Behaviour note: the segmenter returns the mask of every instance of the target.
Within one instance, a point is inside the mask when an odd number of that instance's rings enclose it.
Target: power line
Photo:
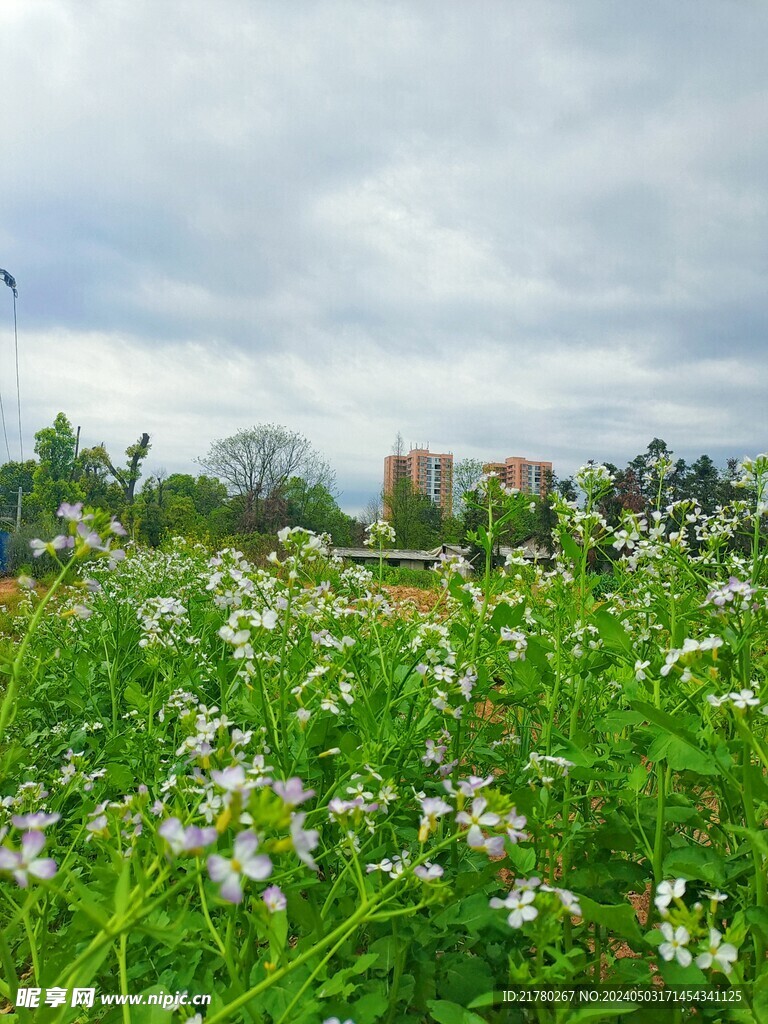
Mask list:
[[[14,324],[16,324],[16,305],[17,291],[15,278],[7,271],[0,269],[0,279],[12,290],[14,298]],[[11,457],[9,445],[1,391],[0,393],[0,416],[8,459],[10,463]],[[18,360],[17,362],[17,392],[18,390]]]
[[[18,422],[20,453],[20,459],[23,464],[24,460],[22,428],[21,413],[20,390],[19,361],[17,319],[17,291],[14,287],[13,293],[14,329],[15,355],[16,384],[17,396]]]
[[[7,434],[3,403],[2,399],[2,395],[0,392],[0,417],[2,420],[2,428],[9,462],[12,461],[10,451]]]

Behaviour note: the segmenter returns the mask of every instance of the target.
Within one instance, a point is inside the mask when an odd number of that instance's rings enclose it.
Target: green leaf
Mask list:
[[[516,628],[522,621],[525,610],[525,606],[523,602],[513,607],[505,602],[501,602],[495,609],[489,621],[492,628],[498,632],[503,627],[512,629]]]
[[[428,1000],[427,1004],[436,1024],[485,1024],[481,1017],[456,1003],[445,1000]]]
[[[384,991],[377,991],[366,993],[357,1000],[349,1004],[349,1017],[357,1024],[374,1024],[387,1013],[389,1003]]]
[[[392,935],[385,935],[372,943],[369,952],[378,954],[378,960],[375,969],[377,973],[387,973],[393,969],[397,958],[398,948],[398,944],[396,938]]]
[[[614,650],[620,650],[633,660],[635,659],[635,653],[629,636],[618,618],[606,611],[601,609],[593,614],[592,620],[606,646]]]
[[[638,1003],[613,1003],[605,1002],[592,1006],[585,1006],[568,1015],[568,1021],[572,1024],[581,1024],[588,1021],[602,1021],[609,1022],[613,1021],[618,1017],[635,1013],[644,1004]]]
[[[123,865],[115,887],[114,902],[115,911],[117,915],[122,916],[128,908],[128,903],[130,892],[130,873],[131,867],[130,862],[126,860]]]
[[[723,827],[728,831],[744,837],[756,851],[764,857],[768,857],[768,830],[764,829],[751,829],[745,826],[738,826],[724,823]]]
[[[680,986],[707,986],[707,979],[700,968],[693,963],[683,968],[677,961],[673,960],[668,962],[660,961],[658,966],[659,972],[667,985]]]
[[[751,907],[746,910],[745,915],[746,921],[756,929],[762,936],[764,940],[768,940],[768,908],[762,907]],[[766,980],[766,988],[768,988],[768,977]]]
[[[768,1024],[768,970],[763,969],[754,983],[753,996],[753,1010],[757,1024]]]
[[[652,762],[665,761],[674,771],[692,771],[702,775],[720,775],[720,769],[713,757],[688,741],[675,736],[661,734],[655,739],[648,750],[647,754],[648,760]]]
[[[353,975],[361,974],[378,962],[379,958],[379,953],[375,952],[369,952],[356,958],[350,970]]]
[[[574,563],[579,563],[582,555],[582,551],[580,547],[568,533],[562,532],[560,535],[560,543],[563,550],[570,560]]]
[[[440,960],[438,974],[438,990],[441,997],[447,1001],[468,1003],[483,993],[493,991],[494,981],[492,972],[486,961],[465,951],[448,954]]]
[[[665,857],[663,865],[664,875],[670,877],[681,877],[703,881],[711,885],[720,886],[725,883],[725,867],[723,859],[710,847],[693,847],[689,846],[673,850]]]
[[[645,720],[643,715],[639,711],[623,710],[621,711],[611,711],[606,714],[596,722],[596,727],[601,730],[607,732],[618,733],[631,726],[639,725]]]
[[[162,997],[166,995],[168,991],[161,985],[157,984],[149,988],[144,989],[142,993],[145,997],[152,995],[161,997],[159,1003],[151,1004],[144,1004],[131,1008],[131,1018],[132,1024],[168,1024],[169,1012],[162,1004]]]
[[[582,916],[585,921],[606,927],[619,936],[639,944],[643,942],[643,936],[639,928],[635,910],[630,904],[604,905],[599,904],[584,896],[579,896],[579,901],[582,911]]]

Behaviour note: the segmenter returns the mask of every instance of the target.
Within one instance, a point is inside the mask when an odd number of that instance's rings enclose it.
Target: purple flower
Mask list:
[[[301,861],[307,865],[311,870],[318,870],[318,867],[311,853],[319,844],[319,831],[312,829],[306,831],[303,827],[307,813],[292,813],[290,828],[294,850]]]
[[[100,551],[108,550],[97,531],[92,530],[85,522],[78,522],[76,529],[82,546]]]
[[[60,506],[57,512],[58,516],[70,522],[78,523],[82,520],[83,504],[82,502],[71,504],[63,502]]]
[[[114,569],[118,563],[126,558],[126,552],[122,549],[109,550],[108,566],[110,570],[114,570]]]
[[[36,830],[34,831],[43,830],[60,819],[60,813],[47,813],[38,811],[24,815],[16,815],[12,817],[12,822],[15,828],[19,829]]]
[[[73,547],[74,543],[74,538],[63,535],[58,535],[48,542],[35,538],[30,541],[30,548],[32,549],[33,557],[37,558],[46,552],[53,555],[56,551]]]
[[[168,844],[174,855],[178,855],[182,853],[198,853],[205,847],[215,842],[217,838],[217,832],[215,827],[200,828],[196,826],[185,828],[177,818],[171,817],[162,822],[158,829],[158,833]]]
[[[493,783],[493,775],[483,778],[472,775],[467,779],[463,780],[459,780],[458,785],[459,790],[466,798],[474,798],[477,792],[481,789]]]
[[[499,858],[505,856],[504,840],[503,836],[498,835],[485,838],[482,842],[475,846],[468,840],[468,844],[473,848],[485,852],[490,858]]]
[[[207,863],[208,871],[212,881],[220,884],[219,892],[222,899],[237,904],[243,900],[243,892],[240,879],[242,875],[254,880],[260,881],[269,877],[273,870],[270,858],[266,855],[260,855],[256,853],[258,846],[258,837],[252,831],[246,831],[239,834],[235,840],[232,860],[215,854],[209,856]]]
[[[221,770],[211,770],[211,777],[216,784],[222,789],[230,793],[238,793],[242,795],[255,788],[255,783],[250,782],[246,779],[244,767],[238,763]]]
[[[434,740],[428,739],[426,742],[426,752],[421,759],[423,763],[427,766],[432,763],[438,765],[443,762],[447,747],[443,744],[436,744]]]
[[[315,795],[315,790],[304,790],[302,780],[298,777],[293,777],[284,782],[279,780],[274,781],[272,785],[273,791],[289,806],[294,807],[299,805]]]
[[[524,830],[527,822],[526,816],[518,815],[515,807],[507,815],[505,819],[506,830],[509,838],[512,843],[516,843],[519,841],[523,841],[529,837]]]
[[[434,881],[442,877],[444,873],[443,868],[439,865],[429,861],[414,868],[414,875],[427,883]]]
[[[127,536],[127,531],[120,522],[113,518],[112,519],[110,525],[110,529],[112,533],[118,536]]]
[[[56,874],[57,866],[54,860],[49,858],[40,858],[36,856],[42,851],[46,841],[44,834],[40,831],[30,831],[23,835],[21,843],[21,852],[16,852],[6,847],[0,848],[0,871],[6,871],[12,873],[16,881],[21,888],[27,888],[30,875],[36,878],[49,879]]]

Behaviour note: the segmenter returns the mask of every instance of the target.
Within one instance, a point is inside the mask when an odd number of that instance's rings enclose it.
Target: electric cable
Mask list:
[[[16,341],[17,392],[17,396],[20,396],[19,388],[18,365],[18,346],[16,328],[16,305],[17,291],[15,278],[6,270],[0,269],[0,279],[12,290],[14,301],[14,326]],[[0,418],[2,425],[4,439],[9,462],[12,461],[8,439],[2,394],[0,392]],[[19,423],[20,421],[20,404],[19,406]]]
[[[15,288],[13,294],[14,328],[15,356],[16,383],[17,397],[18,422],[20,453],[20,462],[24,462],[21,410],[20,391],[19,360],[17,318],[17,293]]]
[[[10,451],[8,440],[2,395],[0,391],[0,417],[2,421],[2,426],[6,449],[8,457],[8,462],[12,461]]]

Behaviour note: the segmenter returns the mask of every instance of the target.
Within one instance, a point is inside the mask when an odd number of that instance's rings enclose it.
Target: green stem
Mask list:
[[[121,994],[128,995],[127,967],[126,953],[127,947],[127,932],[123,931],[120,936],[118,952],[118,956],[120,987]],[[130,1008],[127,1003],[123,1003],[122,1010],[122,1015],[124,1024],[130,1024],[131,1019]]]
[[[666,804],[666,774],[662,763],[656,763],[657,791],[657,802],[656,821],[653,852],[653,861],[654,883],[656,887],[663,879],[663,855],[664,833],[664,823]]]
[[[745,739],[743,743],[742,758],[742,786],[744,814],[750,831],[756,836],[758,827],[755,813],[751,774],[751,757],[749,744]],[[762,857],[756,845],[753,841],[751,847],[754,866],[754,899],[756,907],[766,907],[766,877]],[[765,943],[759,929],[753,928],[753,937],[757,970],[762,965],[765,954]]]
[[[317,943],[309,950],[299,956],[288,965],[276,971],[261,982],[236,998],[226,1005],[217,1013],[206,1018],[207,1024],[216,1024],[220,1021],[231,1020],[236,1011],[281,980],[289,973],[327,948],[335,946],[340,940],[344,940],[355,931],[370,909],[378,901],[374,900],[362,904],[352,916]]]

